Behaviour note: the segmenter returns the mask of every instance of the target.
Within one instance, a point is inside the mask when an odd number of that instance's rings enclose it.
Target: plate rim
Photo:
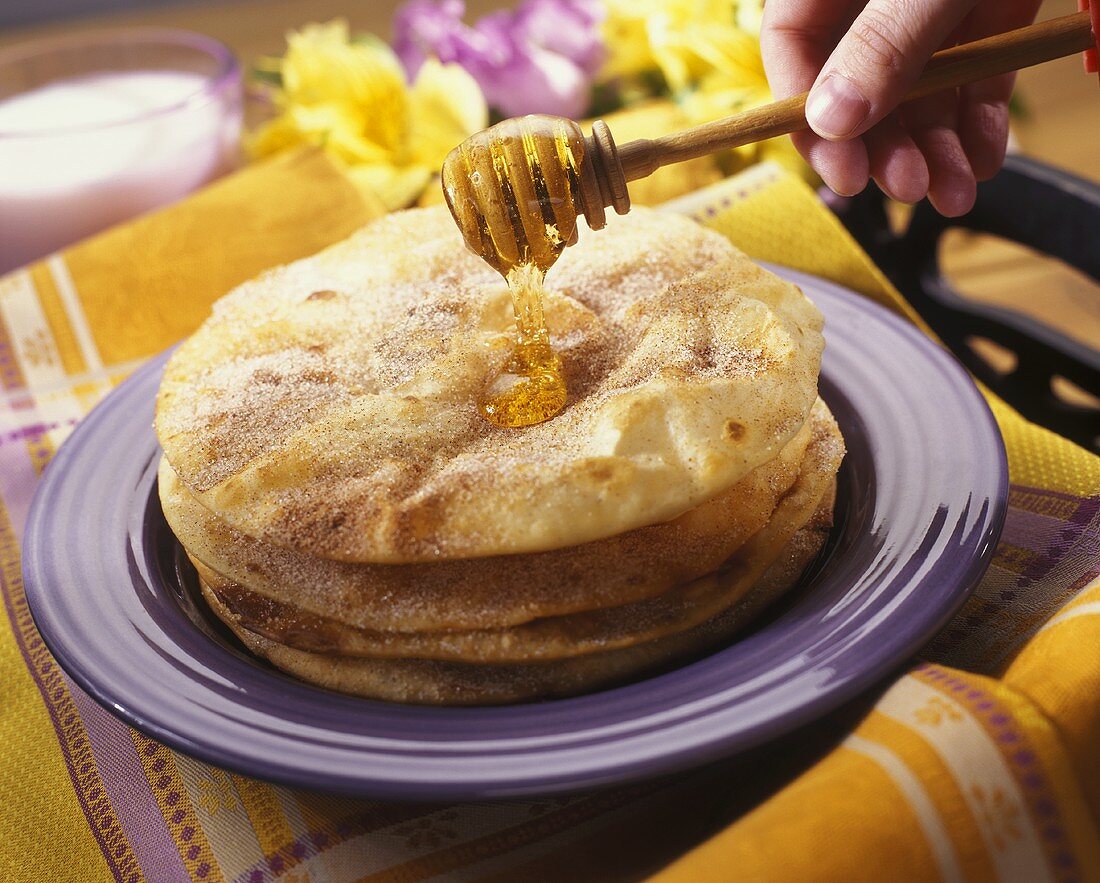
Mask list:
[[[668,747],[642,756],[630,755],[618,763],[593,771],[575,768],[530,773],[524,780],[486,787],[483,780],[451,779],[441,783],[363,774],[363,770],[337,771],[319,780],[316,772],[288,763],[286,757],[259,757],[236,748],[207,744],[177,724],[175,728],[132,711],[109,688],[75,662],[49,624],[43,628],[36,596],[41,574],[40,528],[53,482],[49,468],[39,484],[26,521],[22,562],[28,605],[47,647],[68,675],[99,704],[131,726],[188,755],[265,780],[298,787],[386,799],[415,800],[466,799],[558,793],[631,782],[676,772],[747,750],[788,733],[844,705],[896,671],[956,614],[991,561],[1007,512],[1008,474],[1004,442],[990,407],[960,362],[907,320],[869,298],[822,278],[765,262],[763,266],[813,291],[824,289],[892,326],[915,344],[916,348],[964,381],[966,392],[978,406],[973,416],[988,433],[998,460],[997,493],[990,498],[992,505],[982,548],[970,555],[951,604],[940,607],[936,617],[928,619],[899,647],[876,657],[876,661],[794,707],[743,731],[715,731],[714,716],[734,713],[737,705],[708,710],[706,732],[693,740],[679,740]],[[92,426],[108,412],[100,404],[82,420],[51,462],[64,464],[85,425]],[[169,350],[149,360],[104,400],[141,379],[168,355]],[[695,718],[684,717],[672,725],[673,729],[689,723]],[[550,745],[545,751],[563,751]],[[539,751],[531,753],[533,766]]]

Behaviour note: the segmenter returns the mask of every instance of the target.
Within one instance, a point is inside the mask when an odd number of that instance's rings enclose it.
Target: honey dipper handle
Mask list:
[[[915,86],[906,96],[906,101],[1087,50],[1097,45],[1088,11],[1036,23],[1030,26],[940,51],[933,56]],[[807,128],[804,109],[808,92],[653,140],[638,140],[618,146],[618,156],[626,181],[647,177],[659,167],[711,154],[723,150],[787,134]]]

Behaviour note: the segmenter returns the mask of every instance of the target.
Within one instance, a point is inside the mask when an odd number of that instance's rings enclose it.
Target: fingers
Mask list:
[[[901,112],[902,122],[927,162],[929,178],[928,197],[934,208],[946,217],[958,217],[973,208],[976,196],[976,179],[956,129],[958,118],[958,103],[954,91],[927,97],[904,105]]]
[[[768,81],[776,98],[783,98],[809,90],[832,49],[861,4],[855,0],[818,0],[814,3],[803,0],[770,0],[765,4],[760,38],[762,54]]]
[[[986,180],[994,175],[1003,163],[1007,142],[1009,123],[1009,101],[1015,81],[1015,74],[1008,74],[965,86],[959,90],[959,133],[962,145],[977,180]],[[985,0],[979,3],[968,18],[961,40],[970,41],[1027,25],[1034,20],[1040,5],[1039,0]]]
[[[818,135],[830,140],[848,139],[863,133],[893,110],[916,81],[928,60],[973,8],[976,0],[869,0],[827,59],[810,92],[806,113],[809,124]]]
[[[871,176],[890,197],[912,203],[927,194],[936,209],[951,217],[967,212],[973,205],[977,182],[993,175],[1003,162],[1008,129],[1008,103],[1014,75],[999,77],[906,105],[898,114],[890,114],[915,82],[935,49],[1022,26],[1034,18],[1041,0],[768,0],[761,37],[765,66],[774,94],[782,98],[811,88],[806,115],[813,130],[793,136],[795,145],[828,186],[844,196],[860,191]]]
[[[844,196],[861,191],[871,175],[891,197],[911,203],[923,198],[931,183],[931,165],[922,154],[922,147],[903,129],[896,116],[875,127],[899,102],[943,40],[958,27],[977,0],[817,0],[771,0],[766,5],[761,41],[766,71],[776,97],[785,97],[812,88],[806,115],[814,130],[792,136],[797,149],[831,189]],[[936,138],[926,139],[943,153]],[[854,137],[868,131],[865,139]]]
[[[792,135],[792,140],[802,156],[817,173],[828,187],[841,196],[853,196],[865,188],[869,179],[869,162],[868,151],[862,140],[856,139],[845,142],[832,142],[822,139],[811,132],[806,131]]]
[[[762,54],[771,89],[777,99],[808,91],[832,47],[860,4],[854,0],[821,0],[812,4],[801,0],[770,0],[765,6],[761,37]],[[869,162],[866,147],[858,140],[846,143],[827,142],[809,130],[791,136],[796,149],[829,187],[840,195],[855,195],[865,187],[869,178]]]
[[[870,173],[883,192],[893,199],[906,203],[917,203],[928,193],[930,178],[928,165],[923,154],[908,132],[903,128],[897,114],[891,114],[866,134],[863,139],[867,145]]]
[[[1009,100],[1015,79],[1014,73],[966,86],[959,90],[959,134],[963,150],[978,181],[988,180],[1000,169],[1006,153],[1009,125]]]

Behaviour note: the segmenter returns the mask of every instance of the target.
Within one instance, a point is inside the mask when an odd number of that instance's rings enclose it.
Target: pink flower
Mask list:
[[[396,14],[394,48],[412,79],[426,57],[434,56],[444,63],[457,63],[467,70],[480,85],[488,104],[507,117],[530,113],[546,113],[575,118],[584,114],[588,104],[592,81],[604,58],[604,48],[598,32],[602,14],[598,0],[524,0],[515,11],[501,11],[485,16],[472,27],[461,21],[465,11],[464,0],[408,0]]]

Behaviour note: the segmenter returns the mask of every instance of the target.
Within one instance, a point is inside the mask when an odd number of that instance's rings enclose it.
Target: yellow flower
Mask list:
[[[351,41],[346,22],[339,20],[324,24],[314,24],[287,35],[288,50],[278,66],[282,84],[275,97],[279,113],[251,136],[246,147],[254,158],[305,145],[320,146],[343,166],[351,179],[374,192],[390,210],[403,207],[415,200],[439,170],[447,153],[462,140],[487,126],[488,111],[478,84],[460,67],[427,60],[411,86],[407,85],[401,64],[386,44],[374,39]]]
[[[735,4],[736,25],[742,30],[752,34],[759,38],[764,8],[764,0],[741,0]]]
[[[746,38],[756,43],[763,6],[762,0],[605,0],[607,13],[602,27],[609,54],[603,73],[605,77],[633,76],[654,69],[660,70],[674,94],[689,87],[729,55],[731,43],[738,45]]]
[[[759,32],[763,0],[606,0],[608,13],[603,27],[610,54],[603,76],[629,78],[655,69],[660,71],[691,126],[740,112],[772,100],[760,53]],[[740,148],[719,159],[727,174],[769,158],[813,180],[812,174],[795,150],[786,137]]]
[[[600,73],[602,79],[629,77],[644,73],[657,67],[649,37],[648,24],[651,16],[657,13],[662,4],[654,0],[637,0],[633,3],[626,0],[605,0],[606,15],[601,26],[603,41],[607,49],[607,56]]]

